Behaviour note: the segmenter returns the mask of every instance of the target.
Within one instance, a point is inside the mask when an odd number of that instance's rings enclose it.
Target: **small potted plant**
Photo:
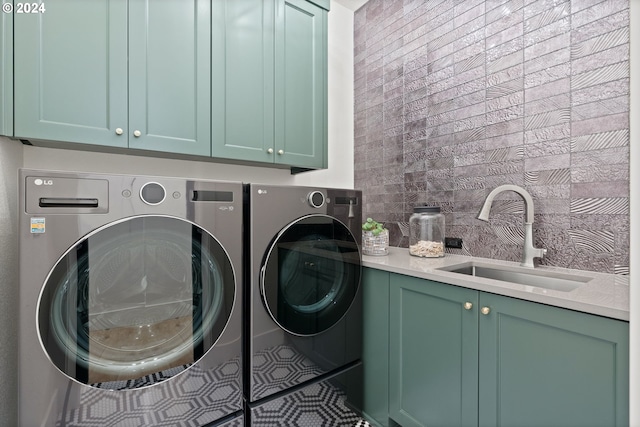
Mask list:
[[[371,218],[368,218],[362,225],[363,234],[362,238],[363,252],[364,255],[373,255],[375,256],[388,255],[389,237],[389,233],[382,223],[377,222]]]

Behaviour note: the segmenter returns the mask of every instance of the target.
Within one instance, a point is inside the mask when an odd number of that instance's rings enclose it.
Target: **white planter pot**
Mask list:
[[[388,230],[385,230],[378,234],[379,235],[375,235],[370,231],[363,231],[362,238],[362,251],[364,255],[368,255],[379,256],[388,255],[389,239],[389,234]]]

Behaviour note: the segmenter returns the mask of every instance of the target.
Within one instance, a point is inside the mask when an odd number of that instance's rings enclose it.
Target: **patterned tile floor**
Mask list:
[[[186,372],[160,385],[139,389],[123,391],[112,391],[95,388],[83,388],[78,408],[69,411],[56,422],[56,427],[136,427],[161,426],[172,427],[205,425],[241,409],[241,399],[242,391],[238,376],[241,367],[239,357],[221,365],[215,369],[205,371],[197,365],[193,366]]]
[[[306,381],[310,380],[324,373],[325,372],[303,355],[291,347],[285,345],[282,345],[258,351],[253,357],[252,385],[253,389],[253,393],[252,400],[256,401],[272,394],[288,389]]]
[[[351,427],[360,422],[360,426],[369,426],[346,405],[347,397],[343,391],[326,381],[310,385],[294,392],[269,401],[251,409],[251,427]],[[283,345],[257,352],[253,358],[253,365],[254,396],[264,397],[289,388],[316,377],[324,372],[311,361],[291,347]]]
[[[117,390],[131,385],[116,383],[102,383],[93,388],[83,388],[79,407],[68,412],[56,422],[55,427],[143,427],[154,426],[189,427],[206,425],[235,411],[240,391],[237,381],[237,375],[241,362],[235,358],[214,370],[204,371],[197,365],[191,367],[188,372],[167,382],[169,387],[150,387],[124,391],[109,391],[104,389]],[[369,427],[369,424],[347,407],[345,393],[326,381],[314,384],[278,398],[252,409],[252,427]],[[313,378],[322,373],[318,367],[292,348],[287,346],[280,346],[256,353],[256,387],[264,397]],[[218,427],[241,427],[245,424],[241,416],[223,424]],[[142,387],[154,383],[155,379],[151,376],[136,380],[136,386]]]
[[[251,410],[251,427],[280,427],[284,426],[307,427],[350,427],[361,421],[360,417],[345,405],[346,397],[344,392],[326,382],[320,382],[274,400],[265,403]]]

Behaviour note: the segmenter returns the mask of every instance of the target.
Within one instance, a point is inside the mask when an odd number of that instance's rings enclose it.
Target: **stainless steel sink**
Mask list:
[[[472,261],[440,268],[437,270],[450,272],[502,281],[524,285],[565,292],[571,291],[590,281],[592,277],[581,276],[538,268],[532,268],[513,266],[504,266]]]

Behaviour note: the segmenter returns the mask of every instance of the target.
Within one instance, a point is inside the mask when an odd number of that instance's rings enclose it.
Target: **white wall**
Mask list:
[[[630,427],[640,427],[640,375],[640,169],[640,106],[640,2],[636,0],[630,0],[630,77],[630,97],[630,237],[630,376]]]
[[[353,188],[354,184],[354,86],[353,29],[353,12],[333,0],[329,14],[328,31],[328,86],[329,90],[328,109],[329,169],[300,174],[295,177],[293,182],[297,185],[315,185],[321,184],[328,187]]]

